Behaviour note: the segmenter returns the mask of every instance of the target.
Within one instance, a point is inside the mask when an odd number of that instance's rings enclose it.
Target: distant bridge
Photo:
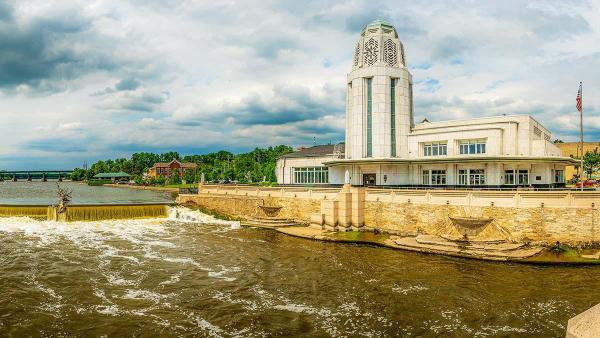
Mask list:
[[[36,180],[40,181],[55,180],[61,181],[69,177],[73,170],[19,170],[17,171],[0,171],[0,181],[17,181],[22,180],[31,181]]]

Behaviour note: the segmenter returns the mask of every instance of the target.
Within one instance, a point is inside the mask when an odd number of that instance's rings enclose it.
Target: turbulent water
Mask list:
[[[484,262],[413,253],[381,248],[305,240],[266,230],[240,227],[239,223],[221,221],[185,208],[172,208],[168,219],[60,223],[19,218],[0,218],[0,336],[26,337],[31,336],[120,336],[169,337],[185,336],[242,337],[294,336],[317,337],[395,336],[434,337],[541,337],[564,336],[566,322],[570,317],[600,302],[600,269],[591,267],[540,267]],[[90,187],[73,184],[75,198],[84,203],[154,201],[168,198],[161,193],[124,189]],[[0,184],[0,203],[15,202],[28,205],[35,201],[52,201],[55,185],[48,183],[8,183]]]
[[[176,336],[253,337],[276,336],[428,336],[433,337],[562,336],[568,318],[600,301],[600,270],[593,268],[555,268],[492,263],[418,254],[372,247],[321,242],[294,238],[273,231],[239,227],[239,223],[220,221],[187,209],[171,209],[170,219],[61,223],[15,218],[0,219],[0,336]]]

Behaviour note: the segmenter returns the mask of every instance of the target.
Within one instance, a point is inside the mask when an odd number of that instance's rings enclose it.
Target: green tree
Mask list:
[[[166,183],[166,179],[163,175],[159,175],[161,176],[156,177],[154,181],[155,186],[156,185],[160,185],[161,186],[165,184]]]
[[[209,181],[224,179],[236,180],[240,182],[261,182],[264,175],[269,183],[276,180],[275,172],[276,162],[279,157],[293,151],[291,147],[283,145],[273,147],[263,148],[257,148],[245,153],[235,154],[224,150],[200,155],[196,154],[182,157],[175,151],[158,154],[147,152],[133,153],[130,159],[124,158],[110,159],[96,162],[86,172],[82,169],[76,173],[74,177],[89,179],[100,172],[110,172],[123,171],[133,176],[135,182],[140,181],[144,173],[157,162],[169,162],[175,159],[185,162],[197,163],[198,167],[196,175],[184,172],[183,178],[188,182],[197,182],[202,172],[205,173],[205,179]],[[147,180],[147,184],[164,184],[166,179],[159,177],[153,180]]]
[[[196,177],[195,173],[193,169],[186,169],[184,173],[184,179],[188,184],[197,182],[196,181]]]
[[[181,184],[181,179],[179,170],[175,170],[173,171],[172,172],[169,180],[169,184]]]
[[[597,172],[600,168],[600,153],[599,153],[595,150],[591,152],[586,152],[586,153],[583,158],[584,162],[584,169],[587,174],[587,177],[590,177],[592,174]]]
[[[73,181],[82,181],[86,179],[86,170],[81,168],[75,168],[72,172],[70,176],[70,179]]]

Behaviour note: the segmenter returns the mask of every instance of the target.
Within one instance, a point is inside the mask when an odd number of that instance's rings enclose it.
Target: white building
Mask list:
[[[413,115],[412,77],[406,66],[404,49],[393,26],[381,20],[376,20],[364,28],[355,47],[352,71],[347,75],[347,94],[345,147],[332,145],[307,148],[281,157],[277,164],[278,184],[343,184],[345,171],[349,170],[352,185],[433,186],[533,186],[543,187],[560,186],[564,184],[564,169],[566,165],[573,164],[574,160],[568,157],[561,157],[559,149],[551,142],[551,133],[532,117],[515,115],[437,122],[424,121],[415,125]]]

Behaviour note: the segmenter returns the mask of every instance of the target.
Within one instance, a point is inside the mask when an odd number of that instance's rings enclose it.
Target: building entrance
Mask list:
[[[366,186],[372,186],[376,185],[376,174],[363,174],[363,185]]]

